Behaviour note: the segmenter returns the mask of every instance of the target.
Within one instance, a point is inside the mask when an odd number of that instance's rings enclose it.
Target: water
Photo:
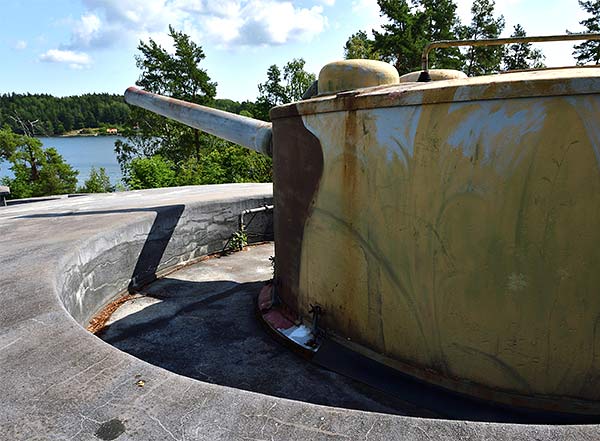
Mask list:
[[[113,136],[90,136],[88,137],[39,137],[45,148],[54,147],[68,164],[79,171],[78,180],[78,185],[81,186],[88,178],[92,167],[98,169],[101,167],[105,168],[106,172],[109,177],[112,184],[120,183],[121,177],[121,172],[114,151],[114,142],[118,139],[124,139]],[[12,177],[12,172],[8,169],[9,164],[5,162],[0,165],[0,177],[5,176]]]

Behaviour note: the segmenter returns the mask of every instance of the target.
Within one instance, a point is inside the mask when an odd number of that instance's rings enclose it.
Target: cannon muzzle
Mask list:
[[[270,123],[180,100],[148,92],[131,86],[125,93],[125,101],[130,104],[138,106],[145,109],[232,142],[257,151],[268,156],[272,156],[271,136],[272,132]]]

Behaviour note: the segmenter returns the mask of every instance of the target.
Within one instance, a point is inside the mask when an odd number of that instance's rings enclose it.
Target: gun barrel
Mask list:
[[[148,92],[135,87],[129,87],[125,93],[125,101],[130,104],[138,106],[158,114],[175,120],[195,128],[259,152],[268,156],[272,156],[271,136],[272,132],[270,123],[180,100]]]

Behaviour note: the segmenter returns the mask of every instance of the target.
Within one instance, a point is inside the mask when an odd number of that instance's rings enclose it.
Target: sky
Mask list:
[[[350,35],[360,30],[379,29],[386,20],[380,16],[376,0],[34,0],[2,0],[0,25],[0,93],[45,93],[61,96],[98,92],[121,93],[138,79],[139,73],[134,58],[140,40],[147,41],[150,37],[168,49],[172,47],[167,35],[169,24],[191,36],[194,41],[203,47],[206,57],[200,65],[217,84],[217,97],[238,100],[254,100],[258,93],[257,84],[265,81],[268,67],[274,63],[281,67],[294,58],[304,58],[307,70],[316,74],[325,63],[343,58],[343,46]],[[567,30],[575,32],[584,30],[579,23],[586,16],[575,0],[496,0],[496,14],[505,16],[506,26],[503,36],[509,36],[517,23],[521,24],[529,35],[562,34]],[[572,43],[545,43],[537,46],[544,51],[547,66],[573,65]],[[463,23],[470,22],[471,1],[457,0],[458,13]]]

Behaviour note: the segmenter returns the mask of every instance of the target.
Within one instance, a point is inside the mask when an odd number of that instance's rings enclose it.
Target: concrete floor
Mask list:
[[[434,416],[432,413],[353,380],[311,364],[274,340],[260,324],[255,313],[255,298],[263,283],[273,277],[269,257],[274,254],[273,244],[250,247],[245,251],[220,258],[214,258],[176,272],[148,286],[141,297],[126,302],[114,313],[100,337],[112,345],[145,361],[185,376],[212,383],[310,403],[376,412],[405,415]]]

